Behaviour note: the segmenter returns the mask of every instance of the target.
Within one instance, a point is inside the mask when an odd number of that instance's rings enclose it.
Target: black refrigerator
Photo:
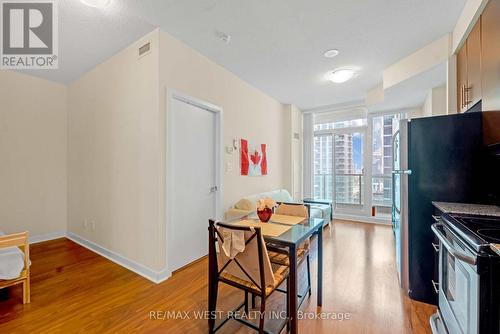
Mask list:
[[[396,240],[396,260],[401,285],[412,299],[437,305],[437,296],[432,283],[435,268],[433,243],[434,237],[430,227],[435,222],[432,216],[434,212],[433,201],[477,203],[481,197],[481,170],[483,163],[482,112],[469,113],[405,120],[401,120],[399,131],[393,136],[393,206],[392,219]]]

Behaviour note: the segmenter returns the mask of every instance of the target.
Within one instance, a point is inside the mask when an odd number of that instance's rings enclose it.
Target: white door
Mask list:
[[[171,151],[168,157],[167,166],[171,168],[167,186],[167,196],[171,196],[167,206],[169,219],[168,238],[168,259],[170,272],[178,269],[207,254],[208,250],[208,219],[216,217],[217,194],[216,183],[216,148],[217,114],[209,110],[183,101],[173,97],[170,104],[169,130],[172,134],[168,137],[171,142],[168,146]]]

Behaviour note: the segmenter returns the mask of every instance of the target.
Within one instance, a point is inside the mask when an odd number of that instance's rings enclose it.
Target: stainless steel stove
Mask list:
[[[500,334],[500,256],[491,249],[490,245],[494,243],[500,243],[500,217],[444,214],[439,222],[432,226],[433,231],[440,241],[439,250],[439,312],[431,318],[431,325],[435,334],[449,333],[454,334]]]
[[[479,216],[459,215],[449,215],[448,217],[444,217],[445,220],[453,230],[471,246],[477,251],[489,251],[490,244],[495,243],[500,243],[500,217]]]

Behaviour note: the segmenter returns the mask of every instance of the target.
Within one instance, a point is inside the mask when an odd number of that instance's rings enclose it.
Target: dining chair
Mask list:
[[[23,258],[24,267],[20,274],[17,278],[5,280],[0,280],[0,289],[6,288],[15,285],[23,283],[23,304],[30,303],[30,276],[29,243],[28,232],[22,232],[20,233],[12,234],[0,236],[0,249],[7,248],[15,247],[19,247],[23,252],[24,260]]]
[[[233,319],[262,333],[270,333],[264,330],[264,315],[267,299],[286,279],[287,285],[286,293],[288,293],[288,282],[289,267],[271,262],[268,253],[260,227],[237,226],[209,220],[209,314],[217,314],[216,310],[218,293],[218,282],[223,283],[244,291],[244,302],[237,307],[216,327],[215,322],[215,317],[209,317],[209,333],[214,333],[224,325],[228,320]],[[245,249],[232,258],[228,257],[222,248],[225,235],[227,239],[229,233],[244,233]],[[247,315],[249,310],[248,294],[260,296],[261,301],[258,326],[244,318],[236,317],[237,312],[243,308]],[[288,312],[288,297],[287,300],[287,313],[280,331],[289,323]]]
[[[304,203],[295,203],[281,202],[277,202],[278,206],[275,209],[274,213],[279,214],[293,216],[308,218],[309,218],[310,214],[310,204]]]
[[[308,219],[310,214],[310,210],[309,206],[301,203],[281,203],[275,210],[275,214],[301,217]],[[310,239],[308,239],[297,248],[297,256],[298,264],[300,264],[305,258],[307,263],[307,291],[310,297],[311,293],[311,285],[310,262],[310,257],[309,253],[310,249]],[[286,250],[270,245],[270,250],[269,255],[271,262],[286,266],[289,266],[289,258]]]

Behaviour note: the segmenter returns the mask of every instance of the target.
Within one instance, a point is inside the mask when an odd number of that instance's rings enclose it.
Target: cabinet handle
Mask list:
[[[464,85],[465,99],[464,97],[465,101],[464,103],[466,108],[470,103],[471,105],[472,101],[469,99],[469,95],[472,89],[471,87],[465,87]]]
[[[464,89],[465,85],[461,85],[460,99],[461,103],[461,109],[465,108],[464,107]]]
[[[463,87],[461,84],[460,89],[459,95],[460,99],[460,109],[464,108],[463,107],[463,98],[462,94],[463,90],[462,87]]]
[[[464,87],[466,86],[462,85],[461,88],[461,108],[464,108]]]

